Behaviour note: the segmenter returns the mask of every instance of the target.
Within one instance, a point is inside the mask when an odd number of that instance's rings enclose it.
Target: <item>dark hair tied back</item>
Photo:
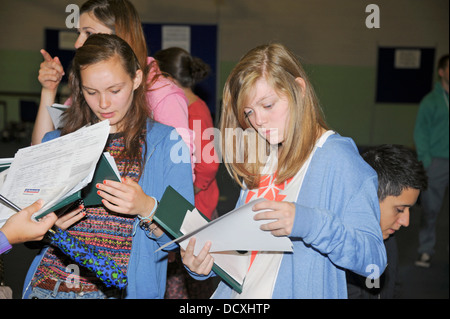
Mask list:
[[[193,88],[198,83],[205,79],[209,74],[211,70],[209,65],[207,64],[200,58],[191,56],[186,50],[176,47],[165,49],[155,53],[154,57],[157,61],[162,72],[167,74],[177,80],[181,86],[188,88]]]

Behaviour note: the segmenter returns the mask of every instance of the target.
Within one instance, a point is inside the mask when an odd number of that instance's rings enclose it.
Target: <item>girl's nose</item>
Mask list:
[[[263,112],[259,110],[255,110],[254,112],[255,116],[255,124],[258,126],[263,126],[267,121],[266,117],[264,113],[265,112]]]
[[[74,44],[75,49],[77,49],[84,45],[83,35],[80,33],[77,39]]]
[[[100,94],[100,98],[99,105],[100,108],[104,109],[110,106],[110,101],[106,94]]]

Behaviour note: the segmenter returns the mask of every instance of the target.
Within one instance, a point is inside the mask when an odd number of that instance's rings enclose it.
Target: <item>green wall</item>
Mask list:
[[[7,121],[19,121],[19,101],[22,99],[39,101],[39,97],[4,94],[6,93],[21,93],[34,94],[38,96],[41,88],[37,78],[40,64],[43,58],[39,52],[14,50],[0,50],[0,101],[5,101],[7,104]],[[4,110],[0,107],[0,130],[4,129]]]
[[[402,144],[413,148],[413,130],[418,104],[385,104],[375,103],[376,79],[376,69],[372,67],[339,66],[319,65],[308,65],[304,67],[308,73],[318,95],[328,123],[330,127],[342,135],[353,138],[358,145],[363,146],[387,143]],[[228,75],[236,62],[222,62],[220,66],[220,78],[219,91],[222,89]]]
[[[376,76],[376,67],[335,66],[329,65],[307,65],[306,69],[315,88],[320,100],[330,127],[342,135],[352,137],[358,145],[372,145],[386,143],[396,143],[413,147],[413,128],[418,106],[417,104],[375,104]],[[40,94],[40,85],[37,79],[39,67],[42,60],[40,52],[26,51],[0,50],[0,92],[22,92]],[[19,121],[19,104],[20,96],[13,97],[0,94],[0,101],[6,101],[8,106],[8,121]],[[222,89],[228,75],[237,61],[221,61],[219,65],[219,73],[218,96],[220,99]],[[0,129],[3,129],[3,110],[0,109]],[[39,101],[39,98],[26,97],[26,99]]]

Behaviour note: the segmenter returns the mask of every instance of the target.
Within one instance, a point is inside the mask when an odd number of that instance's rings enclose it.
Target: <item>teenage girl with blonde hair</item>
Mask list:
[[[267,200],[253,206],[256,220],[268,220],[260,229],[269,231],[275,236],[288,236],[293,244],[293,253],[261,252],[248,252],[239,256],[246,260],[246,274],[242,293],[238,293],[222,281],[212,297],[217,298],[347,298],[345,268],[368,277],[375,266],[382,273],[386,265],[386,254],[379,225],[380,211],[377,195],[377,174],[360,156],[354,141],[328,129],[316,94],[302,66],[296,56],[282,44],[270,44],[257,47],[246,54],[232,71],[224,87],[221,127],[224,162],[233,179],[243,187],[236,207],[260,198]],[[207,243],[196,257],[193,253],[196,241],[192,238],[186,250],[182,251],[183,261],[195,278],[202,279],[212,276],[211,268],[214,260],[208,251],[211,243]],[[245,147],[237,150],[232,138],[224,132],[231,129],[254,132],[267,147],[277,151],[270,153],[266,162],[262,156],[255,161],[238,161],[239,158],[249,159],[255,149]]]

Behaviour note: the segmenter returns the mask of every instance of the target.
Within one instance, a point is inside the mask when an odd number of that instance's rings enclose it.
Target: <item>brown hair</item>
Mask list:
[[[192,88],[208,76],[209,72],[211,71],[210,66],[201,59],[197,57],[193,57],[190,53],[183,49],[178,47],[172,47],[156,52],[153,57],[157,60],[161,71],[168,74],[178,81],[181,86],[185,88]]]
[[[123,40],[116,35],[96,34],[89,37],[86,41],[83,46],[76,51],[72,64],[72,68],[69,77],[69,83],[72,94],[72,105],[64,114],[61,134],[64,135],[75,131],[87,124],[95,123],[99,120],[87,103],[82,92],[82,84],[80,71],[88,66],[117,57],[120,59],[121,64],[131,79],[135,78],[137,70],[141,69],[138,59],[129,45]],[[144,73],[141,85],[133,92],[133,102],[122,120],[120,129],[124,136],[125,144],[125,148],[120,158],[138,159],[141,173],[143,167],[142,162],[141,143],[145,143],[145,138],[146,126],[148,115],[148,108],[146,102],[144,81],[146,77]],[[128,164],[125,169],[125,175],[129,170]]]
[[[258,187],[260,180],[260,174],[263,164],[259,158],[254,164],[245,160],[250,156],[244,147],[244,162],[240,163],[236,160],[239,155],[234,147],[233,140],[224,132],[230,128],[235,129],[252,130],[251,125],[246,117],[243,109],[247,98],[258,79],[265,78],[278,94],[288,98],[290,116],[284,133],[285,139],[278,153],[278,163],[276,183],[281,183],[294,176],[300,169],[312,151],[316,141],[320,136],[322,129],[328,129],[317,97],[304,69],[297,58],[291,51],[281,44],[270,44],[256,47],[248,52],[239,62],[228,77],[224,88],[222,113],[220,126],[222,135],[222,148],[225,166],[232,177],[242,186],[243,181],[250,190]],[[305,81],[306,86],[304,92],[295,80],[300,77]]]

